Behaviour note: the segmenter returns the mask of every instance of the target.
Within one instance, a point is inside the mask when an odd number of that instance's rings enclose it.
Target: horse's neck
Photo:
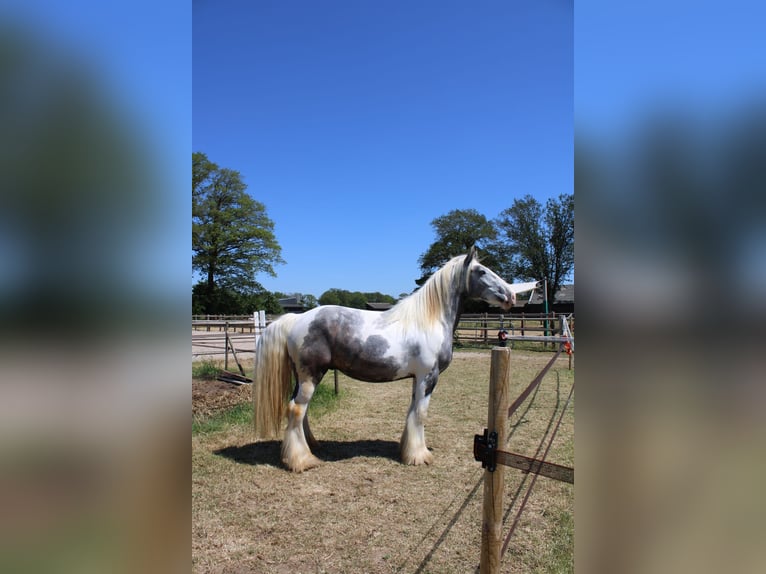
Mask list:
[[[465,296],[459,292],[453,293],[448,306],[445,307],[443,321],[445,325],[445,328],[448,332],[444,334],[451,337],[457,327],[460,317],[462,314],[465,298]]]
[[[453,298],[447,323],[450,327],[449,336],[450,334],[450,338],[457,328],[457,324],[460,319],[460,317],[463,313],[463,306],[465,303],[465,296],[457,292],[453,297]]]

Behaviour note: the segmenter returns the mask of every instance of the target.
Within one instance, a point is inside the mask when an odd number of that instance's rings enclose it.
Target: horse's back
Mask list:
[[[292,332],[289,343],[290,353],[299,370],[307,370],[313,374],[318,375],[333,367],[356,379],[371,382],[390,381],[412,376],[409,368],[410,358],[408,351],[411,347],[403,343],[401,333],[387,325],[380,312],[355,309],[339,306],[329,305],[314,309],[302,315]]]

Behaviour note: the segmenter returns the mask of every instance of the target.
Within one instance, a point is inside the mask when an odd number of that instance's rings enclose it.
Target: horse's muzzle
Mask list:
[[[510,311],[514,305],[516,301],[516,297],[514,293],[510,290],[506,290],[506,292],[502,294],[499,294],[498,298],[500,302],[498,306],[499,306],[505,311]]]

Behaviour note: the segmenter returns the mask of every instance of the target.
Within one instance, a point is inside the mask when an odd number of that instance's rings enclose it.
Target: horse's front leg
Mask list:
[[[433,455],[427,447],[425,440],[424,427],[431,395],[438,377],[438,371],[434,371],[424,378],[413,380],[413,387],[412,400],[408,412],[405,426],[400,443],[401,460],[405,464],[417,465],[424,464],[431,464],[433,460]]]
[[[288,422],[281,448],[282,461],[286,467],[295,472],[300,472],[319,465],[320,461],[311,451],[307,442],[306,430],[308,423],[304,427],[309,402],[313,394],[316,385],[311,381],[305,381],[297,385],[295,394],[288,407]],[[308,435],[314,440],[309,430]]]

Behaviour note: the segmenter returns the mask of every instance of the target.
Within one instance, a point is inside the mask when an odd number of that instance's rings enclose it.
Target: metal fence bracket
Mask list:
[[[482,467],[493,473],[496,469],[496,464],[497,442],[498,434],[494,431],[490,432],[485,428],[482,435],[474,435],[474,460],[482,462]]]

